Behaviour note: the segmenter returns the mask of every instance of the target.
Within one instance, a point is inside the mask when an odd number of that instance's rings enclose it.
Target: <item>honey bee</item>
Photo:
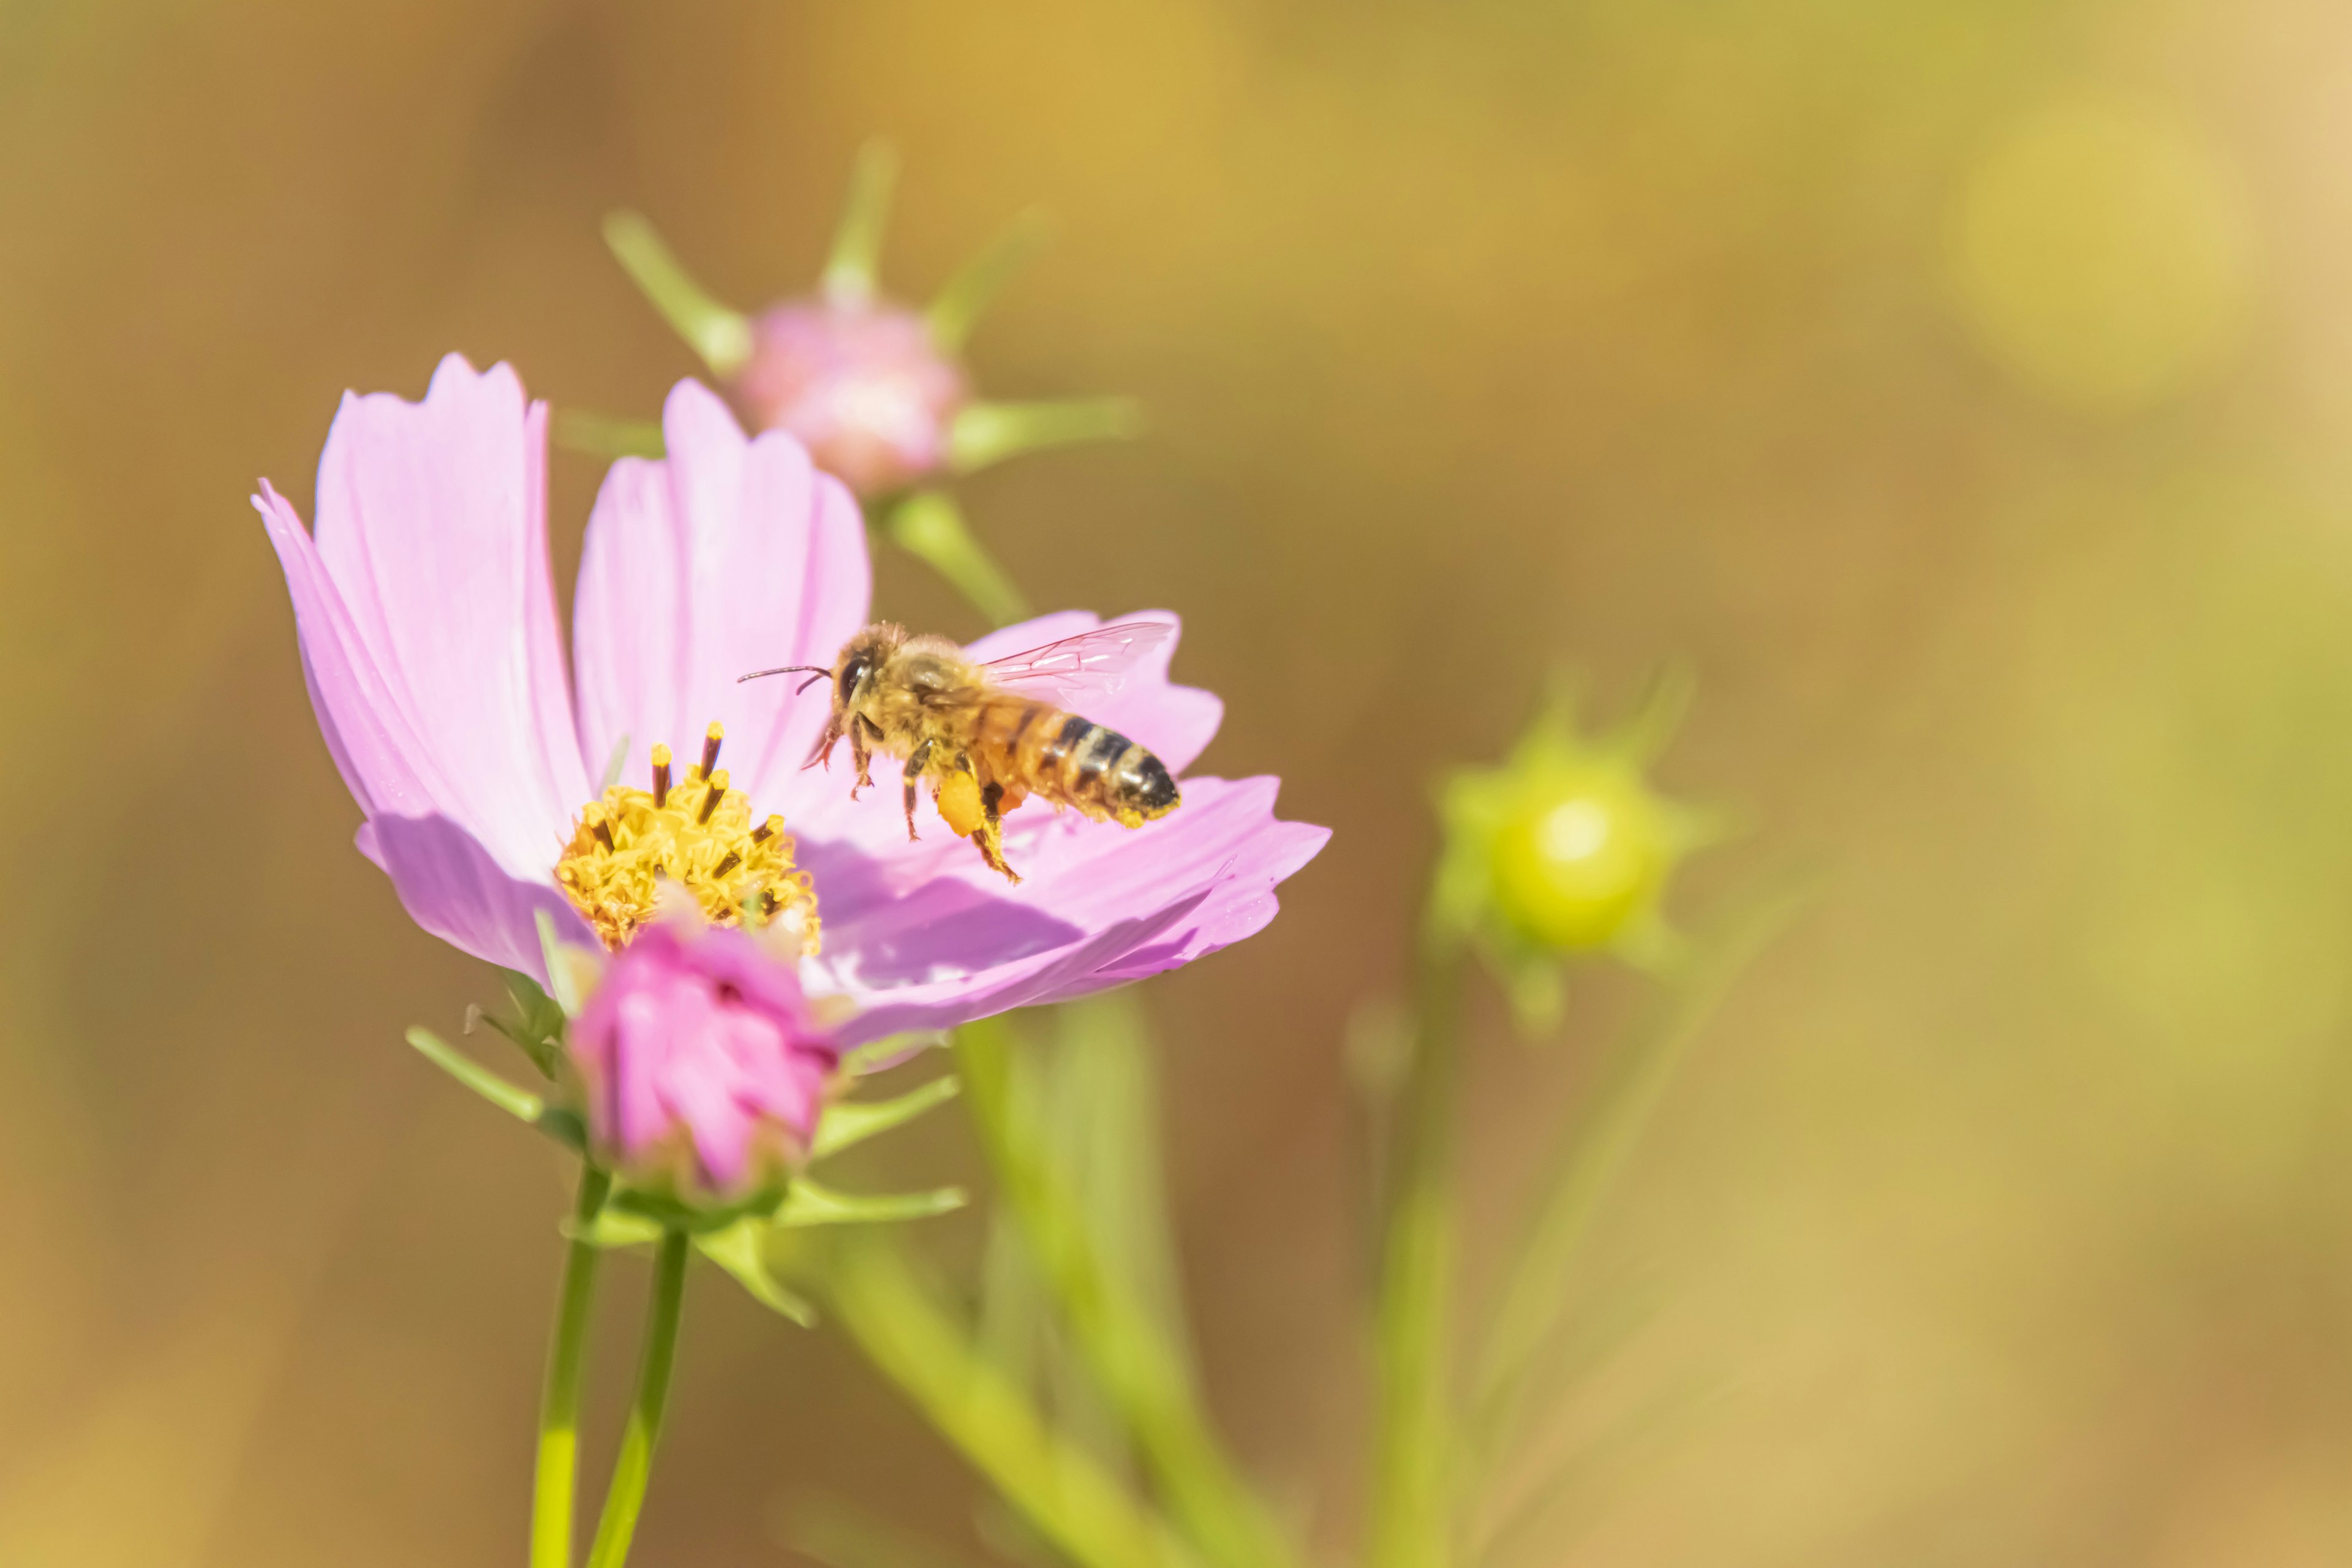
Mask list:
[[[1109,690],[1141,657],[1173,635],[1170,623],[1139,621],[1103,626],[1000,659],[981,663],[941,637],[910,635],[891,622],[869,626],[846,641],[833,667],[781,667],[740,677],[740,680],[800,671],[832,681],[831,718],[805,765],[828,764],[835,745],[846,738],[857,773],[851,793],[871,784],[869,760],[877,752],[903,759],[903,805],[910,840],[915,838],[919,781],[929,777],[939,813],[952,831],[975,844],[989,867],[1018,883],[1002,851],[1002,816],[1032,796],[1133,829],[1167,814],[1181,804],[1178,787],[1167,766],[1141,744],[1045,700],[1042,692],[1070,701],[1083,689]]]

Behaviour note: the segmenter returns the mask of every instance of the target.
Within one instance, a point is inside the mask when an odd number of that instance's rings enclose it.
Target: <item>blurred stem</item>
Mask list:
[[[1530,1366],[1558,1328],[1565,1312],[1570,1268],[1614,1179],[1643,1132],[1694,1040],[1739,974],[1801,905],[1802,889],[1783,888],[1748,908],[1706,942],[1654,1005],[1622,1053],[1613,1079],[1563,1147],[1535,1215],[1507,1274],[1503,1293],[1479,1352],[1475,1387],[1473,1455],[1482,1466],[1499,1458],[1518,1421]]]
[[[1160,1521],[1088,1455],[1059,1440],[1015,1384],[978,1352],[969,1334],[915,1273],[890,1239],[866,1229],[840,1237],[831,1248],[820,1281],[835,1316],[884,1375],[895,1383],[1027,1521],[1080,1568],[1192,1568],[1192,1560]]]
[[[530,1568],[571,1568],[576,1475],[581,1372],[601,1252],[582,1237],[603,1205],[610,1185],[610,1177],[593,1166],[583,1163],[573,1215],[572,1239],[567,1248],[542,1398],[534,1485]]]
[[[933,342],[943,352],[951,354],[961,351],[981,312],[1014,274],[1044,245],[1047,226],[1041,214],[1033,211],[1023,214],[948,281],[928,309],[927,319]]]
[[[656,1446],[658,1440],[674,1362],[690,1239],[682,1229],[665,1230],[656,1258],[652,1298],[646,1330],[637,1389],[588,1562],[588,1568],[621,1568],[625,1563],[643,1503]]]
[[[752,343],[748,320],[709,296],[677,260],[646,217],[629,210],[608,214],[604,225],[604,237],[614,256],[659,313],[719,376],[730,376],[749,359]]]
[[[1030,613],[1022,594],[971,532],[957,502],[943,491],[923,490],[904,496],[882,513],[881,527],[893,542],[928,563],[994,626],[1003,626],[1026,618]]]
[[[1392,1161],[1388,1176],[1375,1319],[1377,1394],[1370,1561],[1372,1568],[1442,1568],[1453,1559],[1451,1479],[1454,1438],[1447,1368],[1455,1238],[1453,1219],[1454,1156],[1460,1069],[1458,1032],[1465,950],[1425,921],[1412,1039],[1399,1095]]]
[[[852,308],[868,303],[877,291],[878,259],[898,162],[891,145],[877,139],[864,144],[854,165],[847,196],[820,285],[829,303]]]
[[[1182,1361],[1152,1315],[1111,1277],[1089,1240],[1084,1215],[1072,1193],[1056,1177],[1037,1129],[1020,1124],[1010,1091],[1012,1036],[1001,1018],[960,1028],[954,1048],[976,1128],[999,1186],[999,1201],[1011,1209],[1081,1357],[1124,1425],[1178,1523],[1204,1557],[1223,1568],[1286,1568],[1295,1560],[1288,1542],[1233,1466],[1206,1422]]]
[[[1130,396],[1102,396],[1021,402],[978,401],[967,405],[955,415],[949,432],[949,463],[953,471],[965,475],[1034,450],[1090,441],[1132,437],[1142,429],[1141,405]]]

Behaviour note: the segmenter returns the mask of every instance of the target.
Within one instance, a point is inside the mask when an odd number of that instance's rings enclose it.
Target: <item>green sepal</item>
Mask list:
[[[478,1014],[480,1020],[519,1047],[530,1060],[535,1068],[551,1082],[557,1080],[563,1053],[565,1018],[562,1011],[533,979],[519,972],[506,970],[501,972],[515,1016],[509,1017],[485,1011]]]
[[[878,1071],[929,1050],[944,1048],[950,1043],[945,1030],[926,1030],[898,1034],[854,1047],[843,1060],[841,1070],[845,1077],[858,1078]]]
[[[432,1031],[420,1026],[409,1028],[405,1037],[410,1046],[463,1086],[526,1124],[538,1125],[547,1110],[545,1100],[485,1068],[453,1047]]]
[[[667,1228],[656,1221],[637,1213],[618,1212],[608,1205],[592,1219],[583,1223],[569,1217],[559,1224],[560,1232],[568,1239],[607,1250],[654,1244],[659,1241]]]
[[[603,230],[612,253],[659,313],[718,376],[730,377],[751,358],[752,341],[749,320],[717,301],[687,272],[643,215],[626,210],[608,214]]]
[[[575,1110],[563,1105],[551,1104],[543,1108],[536,1123],[539,1130],[553,1140],[584,1157],[588,1154],[588,1130],[583,1118]]]
[[[828,1108],[818,1123],[811,1158],[818,1161],[909,1121],[953,1098],[960,1092],[960,1081],[951,1074],[932,1079],[908,1093],[888,1100],[872,1102],[839,1102]]]
[[[878,262],[898,164],[895,150],[886,142],[876,138],[863,145],[853,166],[849,188],[819,288],[830,304],[855,309],[867,304],[878,290]]]
[[[960,353],[980,314],[997,293],[1044,244],[1051,227],[1042,213],[1033,210],[1023,214],[950,279],[926,310],[927,321],[934,343],[948,353]]]
[[[615,416],[566,406],[552,411],[550,435],[554,447],[593,458],[608,461],[629,457],[660,459],[666,455],[666,438],[662,426],[655,421]]]
[[[971,530],[960,506],[942,490],[918,490],[903,496],[880,515],[879,530],[897,545],[927,563],[997,626],[1027,618],[1030,612],[1023,595]]]
[[[588,1142],[586,1126],[580,1115],[568,1106],[551,1103],[478,1063],[430,1030],[418,1026],[407,1030],[406,1038],[415,1049],[468,1089],[569,1149],[585,1156]]]
[[[852,1194],[836,1193],[803,1176],[795,1182],[769,1223],[779,1229],[840,1224],[888,1223],[929,1217],[962,1208],[968,1200],[962,1188],[951,1186],[916,1193],[887,1194]]]
[[[607,1213],[615,1209],[646,1218],[661,1227],[685,1231],[697,1237],[721,1229],[745,1219],[763,1219],[777,1213],[786,1199],[787,1188],[780,1182],[727,1203],[695,1203],[657,1188],[617,1185],[607,1204]]]
[[[747,1217],[719,1230],[696,1236],[695,1246],[705,1256],[736,1279],[754,1299],[804,1328],[814,1328],[818,1318],[813,1305],[778,1282],[767,1267],[763,1241],[768,1226]]]
[[[1027,452],[1085,442],[1130,438],[1143,428],[1142,406],[1135,399],[1122,395],[1019,402],[973,401],[958,411],[950,426],[949,463],[953,472],[970,474]]]
[[[549,911],[542,908],[534,910],[534,925],[540,942],[543,963],[549,973],[549,986],[544,994],[551,999],[564,1017],[576,1016],[585,1000],[574,967],[567,959],[567,949]]]

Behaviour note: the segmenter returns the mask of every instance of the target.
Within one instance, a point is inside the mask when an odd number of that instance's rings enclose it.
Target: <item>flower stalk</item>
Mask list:
[[[652,1299],[646,1323],[637,1389],[588,1562],[588,1568],[624,1568],[641,1510],[663,1419],[675,1356],[690,1239],[683,1229],[665,1230],[656,1258]]]
[[[1448,1359],[1455,1247],[1454,1169],[1461,1065],[1457,1030],[1466,950],[1433,919],[1423,921],[1420,980],[1407,1062],[1397,1101],[1398,1128],[1386,1187],[1375,1313],[1376,1406],[1370,1563],[1374,1568],[1443,1568],[1452,1561],[1453,1417]]]
[[[828,1250],[820,1282],[833,1314],[880,1373],[898,1387],[1031,1525],[1079,1568],[1202,1568],[1164,1523],[1091,1455],[1056,1434],[1010,1377],[987,1357],[890,1241],[868,1230],[843,1237]]]
[[[600,1211],[610,1187],[610,1178],[593,1164],[583,1164],[573,1215],[575,1233],[567,1248],[542,1398],[535,1471],[530,1556],[531,1568],[571,1568],[576,1481],[581,1373],[601,1253],[583,1234]]]
[[[1234,1468],[1206,1420],[1183,1361],[1151,1312],[1118,1285],[1096,1252],[1075,1194],[1056,1178],[1041,1140],[1019,1123],[1010,1090],[1010,1034],[1000,1022],[990,1021],[958,1030],[954,1047],[966,1100],[1004,1204],[1013,1215],[1087,1368],[1124,1425],[1176,1521],[1202,1556],[1224,1568],[1290,1568],[1296,1558],[1289,1542]]]
[[[1693,1044],[1736,981],[1801,907],[1806,890],[1788,885],[1753,901],[1694,948],[1691,961],[1673,973],[1619,1053],[1615,1070],[1589,1111],[1564,1140],[1508,1268],[1497,1305],[1478,1347],[1473,1387],[1468,1452],[1483,1469],[1501,1459],[1518,1428],[1539,1355],[1566,1315],[1572,1267],[1622,1169],[1644,1132]]]

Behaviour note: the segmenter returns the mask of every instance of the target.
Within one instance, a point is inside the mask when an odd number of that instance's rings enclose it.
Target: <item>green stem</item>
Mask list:
[[[1083,1211],[1052,1167],[1036,1129],[1020,1124],[1010,1090],[1010,1033],[999,1019],[959,1029],[954,1046],[965,1094],[1004,1204],[1011,1210],[1087,1367],[1127,1427],[1172,1514],[1205,1558],[1223,1568],[1287,1568],[1295,1560],[1289,1542],[1230,1461],[1206,1419],[1182,1359],[1154,1316],[1110,1275],[1089,1238]]]
[[[1019,1386],[976,1348],[970,1334],[888,1240],[869,1230],[844,1236],[830,1247],[817,1282],[838,1321],[879,1371],[901,1390],[1034,1528],[1079,1568],[1194,1568],[1193,1562],[1159,1518],[1092,1456],[1057,1436]]]
[[[1377,1398],[1370,1562],[1373,1568],[1446,1568],[1452,1558],[1453,1415],[1447,1369],[1455,1239],[1453,1215],[1454,1158],[1460,1071],[1458,1026],[1465,955],[1457,942],[1429,935],[1424,943],[1412,1051],[1399,1097],[1397,1142],[1389,1178],[1375,1317]]]
[[[621,1568],[625,1563],[643,1503],[669,1385],[679,1324],[689,1239],[684,1230],[665,1231],[656,1261],[652,1300],[646,1329],[637,1391],[588,1561],[588,1568]]]
[[[531,1568],[570,1568],[576,1473],[581,1370],[601,1252],[578,1235],[600,1211],[611,1184],[607,1175],[592,1165],[583,1165],[574,1212],[575,1236],[567,1249],[543,1393],[535,1474],[530,1555]]]
[[[1515,1434],[1538,1357],[1566,1315],[1572,1267],[1612,1184],[1647,1127],[1692,1044],[1739,975],[1801,907],[1805,890],[1796,886],[1773,889],[1699,944],[1696,957],[1657,999],[1641,1021],[1598,1099],[1563,1145],[1517,1251],[1477,1357],[1469,1454],[1481,1468],[1498,1459]]]

